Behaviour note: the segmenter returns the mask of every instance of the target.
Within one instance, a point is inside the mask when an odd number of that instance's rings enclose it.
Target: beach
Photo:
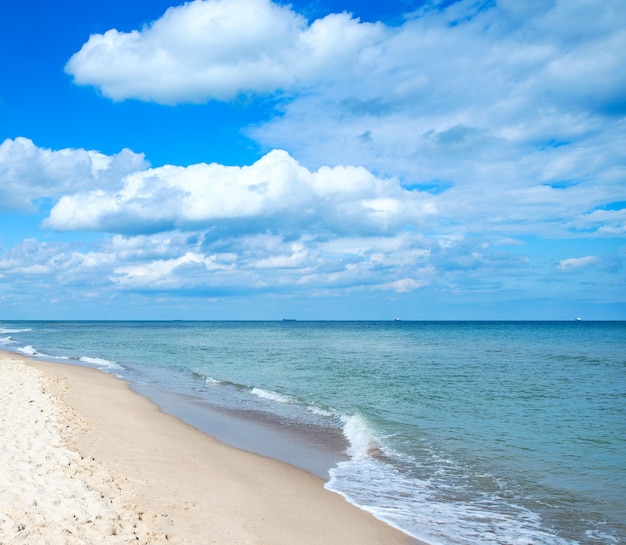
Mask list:
[[[0,544],[147,543],[353,545],[419,543],[345,501],[341,496],[324,488],[322,479],[284,463],[229,447],[162,411],[155,404],[131,390],[128,383],[102,371],[74,365],[36,361],[8,352],[0,354],[1,381],[0,386],[0,479],[4,486],[0,499]]]

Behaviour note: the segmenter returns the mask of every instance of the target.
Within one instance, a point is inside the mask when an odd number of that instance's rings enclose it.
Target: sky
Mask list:
[[[191,0],[89,0],[0,2],[0,319],[392,320],[626,320],[626,13],[622,0],[393,0],[372,2],[352,0]]]

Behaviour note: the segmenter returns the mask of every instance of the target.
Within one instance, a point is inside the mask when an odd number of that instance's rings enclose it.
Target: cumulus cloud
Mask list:
[[[431,196],[405,190],[395,179],[379,179],[362,167],[324,167],[312,172],[302,166],[285,151],[274,150],[249,167],[231,167],[215,164],[198,164],[187,167],[167,166],[136,172],[123,177],[122,186],[111,189],[104,187],[62,196],[52,209],[43,226],[62,231],[77,230],[105,231],[122,233],[155,232],[176,229],[188,230],[203,227],[223,226],[248,231],[253,230],[283,232],[307,230],[313,227],[319,232],[388,232],[404,225],[418,225],[435,212]]]
[[[214,297],[230,294],[258,293],[291,294],[301,291],[320,297],[372,291],[387,297],[412,296],[419,293],[476,294],[495,291],[546,290],[541,280],[553,264],[536,262],[529,245],[509,235],[537,235],[547,224],[563,238],[576,224],[575,218],[585,218],[585,237],[607,235],[599,229],[623,222],[623,200],[606,202],[608,195],[591,196],[578,185],[563,188],[542,185],[534,191],[518,184],[493,190],[494,195],[454,194],[465,189],[454,186],[433,192],[430,187],[406,188],[395,178],[378,177],[363,167],[339,166],[309,170],[284,151],[274,150],[251,165],[239,167],[210,164],[148,168],[142,157],[127,151],[131,160],[113,176],[118,158],[83,150],[43,150],[26,140],[6,141],[3,149],[27,149],[29,153],[16,153],[2,164],[11,164],[16,182],[27,172],[28,160],[46,165],[37,167],[52,183],[36,185],[39,197],[52,200],[52,208],[42,227],[63,231],[89,231],[113,233],[90,243],[44,242],[30,239],[0,253],[1,297],[19,300],[20,286],[33,282],[45,292],[52,285],[68,290],[66,297],[114,297],[121,293],[187,294]],[[591,256],[563,260],[557,267],[562,271],[585,271],[600,260]],[[607,256],[608,267],[593,269],[606,276],[618,276],[623,269],[623,256]],[[9,202],[23,193],[19,182],[3,188]],[[569,191],[567,205],[558,199]],[[606,204],[594,205],[594,198]]]
[[[250,166],[203,165],[149,167],[142,156],[127,150],[110,157],[88,150],[44,150],[25,139],[6,140],[0,147],[0,206],[5,210],[33,210],[39,199],[50,199],[51,211],[42,226],[59,231],[111,232],[93,249],[26,244],[1,254],[0,271],[7,280],[50,275],[88,282],[97,268],[99,281],[124,291],[188,290],[209,295],[224,290],[301,289],[314,293],[370,289],[391,297],[425,292],[451,294],[505,293],[512,298],[531,293],[553,297],[573,288],[554,271],[587,273],[587,285],[600,282],[593,275],[614,275],[604,286],[617,286],[625,258],[614,250],[626,231],[624,144],[626,137],[626,12],[619,1],[591,2],[585,0],[479,3],[474,2],[428,3],[396,26],[364,23],[347,14],[332,14],[310,22],[292,8],[265,0],[196,0],[168,10],[160,19],[132,32],[110,31],[92,36],[65,66],[78,85],[91,85],[113,100],[135,99],[166,104],[232,100],[244,93],[259,101],[278,92],[274,114],[245,132],[270,152]],[[566,238],[577,238],[583,256],[554,263],[544,256],[557,254]],[[592,243],[599,238],[612,249],[601,259]],[[555,251],[535,251],[539,241]]]
[[[124,175],[148,167],[144,156],[125,149],[113,156],[108,156],[98,152],[81,149],[72,149],[52,150],[38,147],[30,139],[19,137],[15,139],[7,139],[0,144],[0,211],[35,211],[37,199],[55,199],[68,193],[72,193],[98,186],[113,188],[118,186]]]
[[[347,14],[334,14],[309,22],[291,8],[265,0],[197,0],[168,10],[159,20],[127,34],[115,30],[92,36],[66,66],[78,83],[93,85],[115,100],[130,98],[166,103],[229,100],[241,93],[264,94],[284,90],[278,115],[247,129],[247,134],[269,149],[284,149],[311,173],[330,165],[360,165],[384,178],[396,178],[407,187],[432,194],[442,226],[462,217],[469,232],[511,226],[510,236],[535,229],[538,234],[591,231],[613,236],[623,233],[624,224],[618,217],[609,225],[594,222],[593,210],[612,200],[626,200],[623,157],[626,69],[626,15],[618,0],[596,3],[579,0],[523,3],[506,1],[486,6],[463,0],[441,8],[434,2],[413,13],[397,26],[363,23]],[[372,218],[403,217],[395,202],[378,194],[358,204]],[[80,210],[74,196],[54,212],[66,216]],[[100,213],[114,223],[123,195]],[[250,194],[242,210],[269,202],[264,197]],[[172,218],[163,217],[157,229],[177,224]],[[201,217],[208,217],[205,204],[193,207]],[[94,222],[76,215],[73,224]],[[71,224],[54,218],[49,225]],[[101,200],[97,194],[81,197]]]
[[[130,234],[149,234],[175,230],[190,231],[201,228],[211,228],[236,233],[264,232],[279,233],[314,233],[318,236],[394,234],[405,229],[450,235],[480,233],[501,236],[531,234],[547,236],[574,236],[582,231],[588,236],[618,236],[624,231],[626,209],[604,209],[606,203],[620,193],[618,176],[607,176],[604,191],[600,182],[553,186],[535,180],[529,184],[512,172],[508,183],[492,183],[486,190],[467,184],[452,185],[436,192],[429,183],[406,187],[396,178],[379,177],[363,167],[346,166],[322,167],[316,170],[306,168],[285,151],[275,150],[248,166],[226,166],[218,164],[195,164],[186,167],[171,165],[155,168],[139,168],[142,157],[125,151],[138,161],[131,161],[122,169],[114,169],[118,156],[106,157],[82,150],[39,150],[33,147],[26,160],[13,159],[14,168],[11,175],[16,182],[3,187],[7,203],[23,201],[25,207],[35,196],[52,200],[52,207],[42,226],[59,231],[91,231]],[[42,183],[51,178],[37,177],[39,185],[19,184],[21,172],[33,168],[28,159],[40,154],[48,158],[47,171],[63,173],[58,183]],[[79,157],[97,157],[105,167],[93,174],[86,174],[82,161],[67,161],[75,155]]]
[[[309,25],[305,19],[288,7],[265,0],[197,0],[167,10],[161,18],[140,30],[125,33],[112,29],[103,34],[94,34],[67,63],[66,70],[78,84],[97,86],[104,95],[117,101],[130,98],[167,104],[183,102],[204,102],[211,99],[228,100],[242,93],[255,92],[266,93],[312,82],[328,70],[348,63],[366,47],[380,39],[384,33],[382,25],[360,23],[346,14],[332,14]]]
[[[527,9],[520,9],[517,2],[499,2],[479,12],[472,11],[470,2],[458,2],[446,9],[421,11],[396,28],[388,28],[384,40],[371,46],[333,79],[325,80],[281,105],[280,115],[248,129],[248,134],[266,146],[284,148],[306,165],[357,163],[381,174],[397,176],[407,184],[437,187],[457,193],[459,206],[472,201],[470,197],[493,195],[493,203],[512,202],[513,190],[528,199],[545,188],[566,189],[578,184],[578,195],[600,193],[623,195],[626,94],[626,52],[618,44],[626,43],[626,14],[618,1],[595,3],[576,0],[534,3]]]

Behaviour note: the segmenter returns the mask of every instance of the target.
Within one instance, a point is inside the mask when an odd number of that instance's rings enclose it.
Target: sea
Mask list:
[[[188,423],[230,445],[282,460],[324,478],[325,487],[408,535],[435,545],[589,545],[626,544],[626,322],[415,322],[403,321],[373,322],[287,321],[270,322],[122,321],[0,321],[0,348],[37,358],[98,368],[129,381],[133,388]]]

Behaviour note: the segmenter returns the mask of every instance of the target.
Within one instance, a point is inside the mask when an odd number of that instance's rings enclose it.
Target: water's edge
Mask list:
[[[349,443],[338,433],[329,437],[327,430],[291,426],[273,415],[249,411],[236,411],[212,405],[201,399],[164,391],[154,387],[130,382],[131,388],[137,393],[151,400],[164,412],[178,418],[182,421],[228,446],[284,462],[317,476],[325,481],[329,480],[329,470],[341,461],[348,460],[346,449]]]

